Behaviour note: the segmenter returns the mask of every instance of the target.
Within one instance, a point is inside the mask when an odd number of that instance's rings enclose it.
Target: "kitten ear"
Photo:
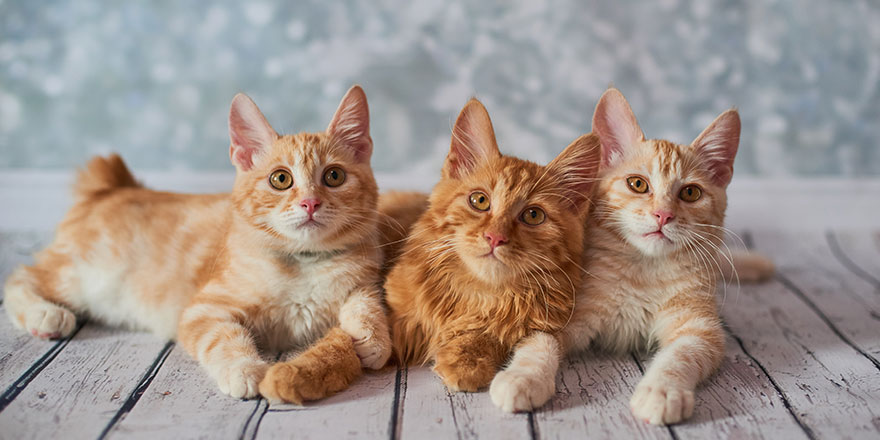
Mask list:
[[[253,100],[243,93],[237,93],[233,99],[229,115],[229,132],[231,141],[230,156],[232,164],[244,171],[249,170],[253,165],[254,156],[270,146],[279,136],[270,125]]]
[[[450,178],[459,178],[470,173],[480,164],[486,160],[500,155],[491,121],[488,112],[481,102],[475,98],[471,98],[461,111],[458,116],[452,131],[452,138],[450,150],[443,168],[443,176]]]
[[[614,88],[609,88],[600,98],[595,110],[592,123],[593,131],[599,135],[602,152],[602,166],[608,166],[619,158],[637,143],[644,140],[644,135],[628,103],[620,91]]]
[[[741,127],[741,122],[737,110],[730,109],[718,116],[691,144],[705,163],[715,183],[721,186],[726,186],[730,183],[733,173],[733,164],[738,149]]]
[[[558,177],[560,185],[564,192],[565,200],[571,203],[571,208],[577,211],[584,206],[585,202],[589,200],[594,183],[598,181],[597,175],[601,161],[601,152],[600,139],[596,134],[590,133],[581,136],[564,149],[547,167],[553,170]]]
[[[326,131],[332,136],[354,152],[357,160],[368,162],[372,153],[373,145],[369,129],[369,110],[366,96],[362,88],[358,85],[353,85],[342,99]]]

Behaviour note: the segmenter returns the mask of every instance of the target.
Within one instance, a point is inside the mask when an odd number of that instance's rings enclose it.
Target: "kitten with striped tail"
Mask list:
[[[174,339],[204,367],[223,393],[239,398],[253,398],[260,392],[271,399],[298,402],[318,398],[346,387],[364,367],[381,368],[391,353],[390,337],[380,294],[379,275],[382,257],[378,242],[377,186],[369,163],[373,147],[369,131],[369,115],[365,93],[358,85],[349,89],[325,132],[278,135],[251,99],[241,93],[234,97],[229,114],[230,158],[237,171],[233,190],[230,194],[194,195],[152,191],[139,185],[118,156],[93,159],[79,176],[74,190],[76,202],[59,226],[53,243],[37,255],[35,265],[17,268],[5,284],[5,307],[13,324],[40,338],[64,338],[74,331],[78,314],[104,323],[152,331],[160,337]],[[270,367],[273,352],[304,348],[325,336],[302,355]]]
[[[610,88],[600,99],[593,118],[593,132],[598,135],[602,153],[600,180],[592,194],[593,207],[585,228],[584,276],[576,298],[573,318],[555,340],[547,338],[544,345],[516,352],[505,370],[496,376],[489,390],[494,403],[506,411],[527,411],[544,404],[555,392],[555,379],[561,354],[593,347],[614,352],[657,350],[631,400],[633,415],[652,424],[673,424],[693,415],[695,388],[717,370],[723,358],[725,338],[715,299],[718,274],[726,265],[748,274],[749,280],[758,280],[772,273],[772,263],[755,254],[730,255],[723,245],[723,220],[727,204],[726,189],[731,180],[740,134],[740,120],[736,109],[723,112],[689,145],[645,138],[628,103],[619,91]]]

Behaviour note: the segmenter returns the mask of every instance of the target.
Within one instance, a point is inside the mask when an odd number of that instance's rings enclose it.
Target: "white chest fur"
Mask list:
[[[304,346],[319,338],[333,326],[338,324],[338,315],[341,307],[358,284],[366,281],[359,275],[364,272],[364,264],[354,261],[350,258],[338,257],[307,256],[292,259],[288,262],[291,266],[289,271],[282,271],[276,268],[266,279],[274,278],[275,280],[268,293],[269,301],[266,312],[258,325],[262,339],[268,349],[283,351]]]

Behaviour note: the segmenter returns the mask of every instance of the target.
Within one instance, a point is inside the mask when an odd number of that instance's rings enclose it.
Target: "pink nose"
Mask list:
[[[307,198],[309,199],[304,199],[300,202],[300,206],[304,209],[310,217],[320,206],[321,202],[316,198]]]
[[[495,232],[487,232],[483,235],[489,243],[492,250],[493,250],[497,247],[507,243],[507,238],[503,234]]]
[[[660,210],[656,210],[653,214],[657,219],[658,224],[661,228],[663,226],[673,219],[674,219],[674,215],[670,211]]]

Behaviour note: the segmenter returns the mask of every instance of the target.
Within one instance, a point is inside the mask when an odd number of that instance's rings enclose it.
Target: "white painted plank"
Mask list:
[[[39,359],[59,343],[56,341],[47,341],[36,338],[21,329],[15,328],[6,315],[5,306],[0,306],[0,394],[10,386]]]
[[[880,413],[880,371],[868,360],[836,335],[816,313],[783,284],[775,281],[760,285],[743,285],[740,293],[732,302],[730,298],[721,313],[734,334],[741,338],[747,351],[766,369],[781,390],[800,420],[819,438],[861,437],[878,435],[876,421]],[[793,268],[809,272],[810,266],[795,256],[776,259],[785,274]],[[761,243],[767,237],[755,235],[756,249],[771,253],[782,244]]]
[[[632,416],[629,406],[629,400],[635,387],[642,375],[635,361],[629,356],[622,357],[590,352],[570,356],[561,362],[560,372],[557,376],[557,392],[554,398],[534,414],[537,431],[542,439],[563,439],[578,438],[613,439],[628,438],[667,439],[671,436],[666,428],[645,424]]]
[[[684,423],[671,427],[679,439],[733,438],[766,439],[801,439],[808,438],[792,415],[785,407],[782,399],[766,375],[743,351],[736,340],[728,336],[726,343],[726,355],[719,372],[699,388],[695,396],[695,409],[693,417]]]
[[[779,275],[786,280],[811,303],[848,339],[856,346],[870,354],[875,360],[880,358],[880,321],[874,317],[880,316],[880,294],[875,286],[852,273],[834,254],[824,233],[768,233],[754,232],[753,237],[756,249],[765,253],[776,261]]]
[[[367,372],[348,389],[326,399],[309,403],[305,406],[289,405],[271,405],[259,424],[257,434],[258,439],[292,438],[303,439],[358,439],[391,438],[392,432],[392,417],[396,408],[395,401],[396,369],[388,368],[377,372]]]
[[[21,393],[0,415],[0,425],[6,438],[24,439],[65,438],[96,438],[139,382],[166,343],[149,334],[129,332],[87,325],[70,342],[67,346]]]
[[[145,439],[176,438],[209,439],[239,438],[245,430],[261,401],[235,399],[221,393],[217,385],[181,347],[175,346],[146,391],[134,407],[108,434],[109,439]]]
[[[471,393],[449,393],[438,376],[427,367],[410,367],[407,372],[405,390],[401,391],[402,407],[399,420],[400,439],[454,438],[465,439],[523,439],[530,438],[528,414],[505,414],[493,405],[487,392]]]
[[[859,276],[875,286],[876,294],[880,295],[880,231],[833,231],[828,238],[831,246],[835,246],[844,254],[839,256],[845,264],[854,266],[849,268]]]

